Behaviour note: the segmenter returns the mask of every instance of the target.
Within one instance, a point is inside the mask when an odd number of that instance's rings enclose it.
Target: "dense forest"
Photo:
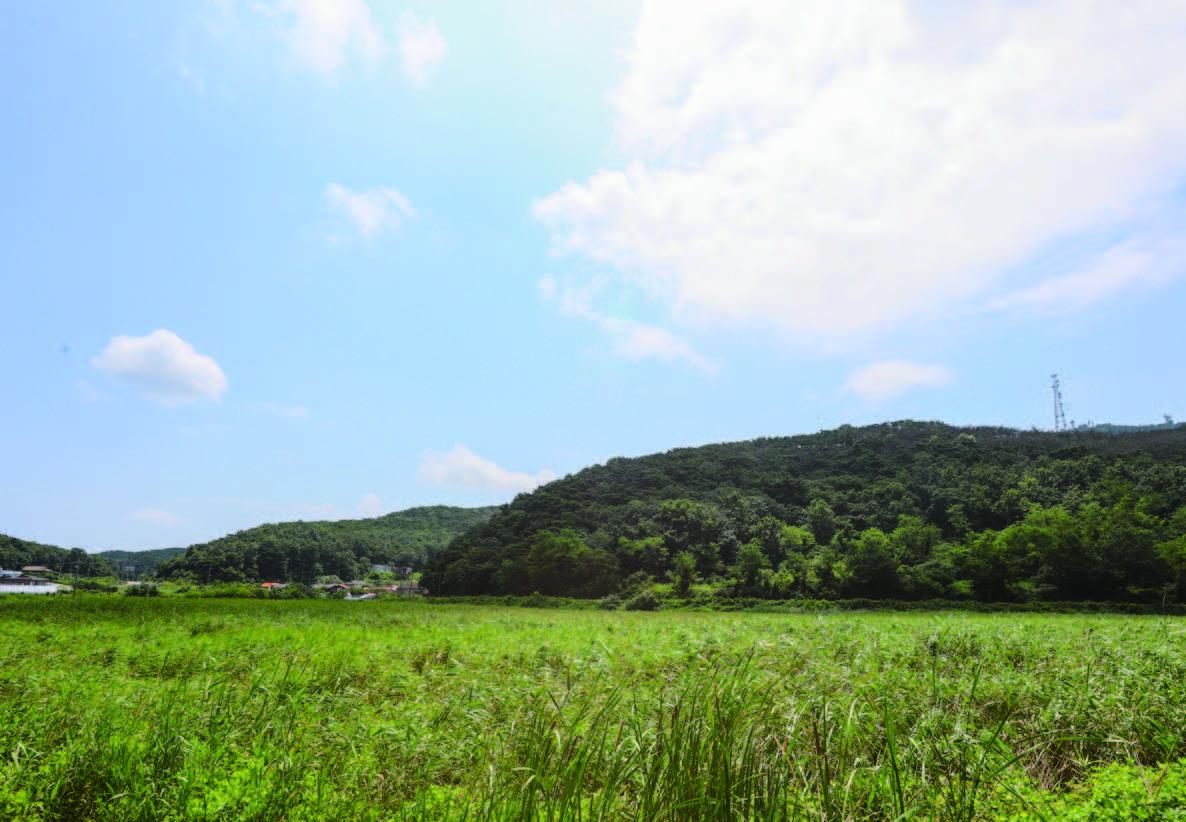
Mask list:
[[[158,578],[188,578],[201,583],[265,580],[311,582],[324,574],[351,580],[367,572],[373,563],[421,567],[455,537],[489,519],[497,508],[417,507],[371,519],[279,523],[262,525],[195,546],[156,567]]]
[[[848,426],[811,435],[704,446],[631,459],[615,458],[520,496],[485,523],[459,537],[433,560],[423,580],[435,595],[532,594],[592,597],[637,590],[649,580],[671,582],[678,595],[700,581],[729,596],[840,598],[1153,601],[1186,600],[1186,427],[1135,433],[1074,432],[1058,433],[905,421],[859,428]]]
[[[81,576],[105,576],[114,574],[113,568],[103,556],[89,553],[80,548],[69,549],[23,540],[0,533],[0,569],[18,570],[24,566],[33,565],[45,566],[57,572]]]
[[[138,550],[108,550],[97,552],[98,556],[102,557],[122,576],[141,576],[153,574],[158,565],[184,552],[185,548],[165,548]]]

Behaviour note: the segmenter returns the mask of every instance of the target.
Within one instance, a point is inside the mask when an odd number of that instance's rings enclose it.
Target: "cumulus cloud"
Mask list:
[[[371,518],[381,516],[384,512],[384,507],[381,498],[377,495],[373,493],[367,493],[361,499],[356,508],[356,512],[360,517]]]
[[[218,400],[227,388],[228,382],[221,368],[211,357],[197,352],[192,345],[173,332],[165,329],[158,329],[145,336],[115,336],[103,352],[91,361],[93,366],[123,381],[135,386],[153,400],[165,405],[175,405],[203,399]]]
[[[1186,271],[1186,235],[1151,231],[1122,242],[1108,249],[1081,269],[1045,280],[1033,286],[990,300],[987,307],[992,310],[1026,310],[1044,314],[1073,312],[1104,301],[1117,295],[1161,284]]]
[[[447,45],[434,23],[421,21],[414,13],[407,11],[400,16],[397,24],[398,48],[402,71],[408,82],[415,87],[425,86],[447,55]]]
[[[583,257],[684,324],[759,324],[797,341],[836,344],[986,299],[1035,254],[1052,243],[1101,230],[1123,233],[1164,213],[1174,188],[1186,181],[1186,64],[1180,59],[1186,24],[1181,0],[1143,0],[1121,5],[1100,0],[1037,0],[1025,4],[979,0],[950,6],[906,2],[754,0],[690,4],[672,0],[645,0],[620,84],[612,95],[624,165],[566,185],[535,203],[534,214],[551,231],[555,252]],[[1149,261],[1130,258],[1129,284],[1143,281],[1135,270]]]
[[[140,509],[130,514],[129,518],[134,521],[149,524],[167,526],[173,526],[179,524],[180,518],[175,514],[166,510],[156,509]]]
[[[556,479],[555,473],[547,469],[543,469],[533,474],[509,470],[476,454],[464,445],[458,444],[451,450],[444,453],[429,451],[425,454],[417,475],[418,481],[426,484],[452,486],[483,491],[518,493],[528,491]]]
[[[383,40],[365,0],[291,0],[274,6],[257,5],[258,9],[283,16],[289,24],[285,35],[293,58],[301,65],[323,76],[329,76],[338,72],[353,54],[368,62],[376,61],[383,52]]]
[[[283,49],[285,64],[332,82],[353,67],[379,68],[371,76],[383,76],[398,71],[407,85],[417,89],[427,86],[449,53],[448,44],[432,19],[424,21],[409,9],[392,19],[386,6],[366,0],[209,0],[203,18],[207,33],[217,40],[256,48],[261,45]],[[207,91],[202,73],[185,59],[177,61],[177,73],[199,93]]]
[[[408,198],[395,188],[380,186],[365,190],[355,191],[336,183],[330,183],[325,190],[325,197],[330,206],[346,216],[362,236],[371,237],[383,230],[393,230],[399,227],[404,219],[414,219],[417,213]]]
[[[592,322],[609,338],[611,353],[629,360],[656,359],[663,362],[682,362],[709,375],[717,374],[721,368],[720,362],[702,354],[687,340],[660,326],[631,319],[617,317],[601,312],[594,307],[591,295],[596,292],[596,284],[591,288],[580,291],[562,288],[553,277],[545,276],[538,284],[541,295],[547,300],[556,300],[565,314],[582,318]]]
[[[899,397],[911,389],[944,385],[950,383],[953,376],[950,370],[943,366],[922,364],[905,361],[880,361],[855,370],[847,378],[844,385],[846,391],[869,401],[881,401]]]

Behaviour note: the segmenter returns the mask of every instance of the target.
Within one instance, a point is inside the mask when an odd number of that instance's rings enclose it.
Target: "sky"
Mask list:
[[[368,516],[421,504],[489,505],[614,456],[906,418],[1050,428],[1050,374],[1060,374],[1069,420],[1138,424],[1186,414],[1186,60],[1186,0],[832,1],[605,0],[595,3],[332,0],[113,0],[108,3],[7,4],[0,13],[0,173],[0,533],[89,550],[187,545],[267,521]]]

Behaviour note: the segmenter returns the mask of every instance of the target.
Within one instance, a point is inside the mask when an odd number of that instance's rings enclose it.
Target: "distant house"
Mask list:
[[[376,574],[387,573],[392,573],[392,566],[385,564],[372,564],[370,567],[371,572]]]
[[[283,589],[287,587],[287,583],[273,582],[262,582],[260,587],[267,589]]]
[[[31,575],[21,572],[0,570],[0,594],[11,593],[15,594],[44,595],[55,594],[62,590],[68,590],[68,586],[61,586],[45,578]]]
[[[411,576],[413,572],[413,568],[409,566],[395,566],[392,570],[395,576],[401,578],[406,578]]]
[[[53,570],[46,566],[38,565],[29,565],[21,567],[21,572],[28,575],[39,575],[52,574]]]
[[[389,590],[397,596],[419,596],[427,594],[427,589],[422,587],[416,582],[402,582],[393,586],[389,586]]]

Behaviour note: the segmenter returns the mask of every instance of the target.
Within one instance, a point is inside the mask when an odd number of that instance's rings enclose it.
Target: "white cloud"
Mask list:
[[[1096,0],[1037,0],[1025,3],[910,4],[905,0],[816,2],[772,0],[688,4],[677,0],[645,0],[622,81],[612,96],[625,167],[603,170],[537,201],[533,212],[552,232],[555,251],[587,257],[627,287],[667,309],[677,322],[765,326],[802,343],[834,344],[956,309],[991,292],[1008,274],[1050,243],[1102,229],[1121,232],[1164,213],[1173,189],[1186,181],[1186,63],[1180,58],[1186,23],[1182,0],[1141,0],[1123,5]]]
[[[195,350],[192,345],[170,330],[158,329],[143,337],[115,336],[103,352],[92,360],[92,365],[139,388],[152,399],[162,404],[173,405],[204,399],[217,400],[225,391],[228,385],[225,375],[214,359]]]
[[[306,418],[311,414],[305,406],[297,404],[286,404],[266,401],[257,403],[253,406],[259,411],[271,415],[293,419],[302,419]]]
[[[336,521],[361,518],[373,518],[383,515],[385,508],[381,498],[376,493],[365,493],[355,507],[352,513],[345,509],[341,509],[333,502],[301,504],[293,508],[282,509],[293,512],[291,516],[301,520],[323,520]],[[282,513],[282,518],[286,518],[291,515]]]
[[[914,388],[941,386],[950,383],[953,377],[951,371],[943,366],[922,364],[905,361],[881,361],[859,368],[850,374],[844,384],[845,390],[869,401],[880,401],[896,398]]]
[[[356,508],[356,512],[360,517],[371,518],[381,516],[384,512],[384,507],[381,498],[373,493],[367,493],[361,499]]]
[[[363,237],[371,237],[385,229],[397,229],[404,219],[413,219],[418,215],[408,198],[394,188],[379,186],[366,190],[354,191],[336,183],[330,183],[325,190],[325,196],[331,207],[346,215]]]
[[[317,73],[328,77],[337,73],[352,54],[370,62],[376,61],[383,53],[383,41],[365,0],[291,0],[272,6],[257,4],[256,9],[272,15],[277,12],[287,21],[286,37],[291,54],[298,63]]]
[[[418,19],[414,13],[406,10],[400,17],[397,25],[399,54],[402,70],[408,82],[415,87],[424,87],[448,54],[448,47],[433,21],[424,22]]]
[[[1067,313],[1082,309],[1126,292],[1160,284],[1186,271],[1186,237],[1180,234],[1151,232],[1122,242],[1108,249],[1084,268],[1068,274],[1044,280],[1036,285],[989,301],[988,308],[992,310],[1028,310],[1040,313]]]
[[[594,308],[592,298],[598,287],[598,282],[580,292],[563,288],[551,276],[545,276],[538,284],[541,295],[548,300],[558,300],[563,313],[594,322],[609,339],[612,354],[631,360],[656,359],[665,362],[683,362],[709,375],[717,374],[721,368],[720,362],[700,353],[685,339],[660,326],[634,320],[610,316]]]
[[[425,484],[453,486],[486,491],[518,493],[528,491],[556,479],[555,473],[545,468],[533,474],[508,470],[491,461],[476,454],[464,445],[458,444],[450,451],[443,453],[427,451],[418,472],[417,480]]]
[[[136,511],[129,515],[130,519],[137,522],[165,526],[174,526],[180,523],[180,518],[175,514],[166,510],[156,509],[142,509]]]

